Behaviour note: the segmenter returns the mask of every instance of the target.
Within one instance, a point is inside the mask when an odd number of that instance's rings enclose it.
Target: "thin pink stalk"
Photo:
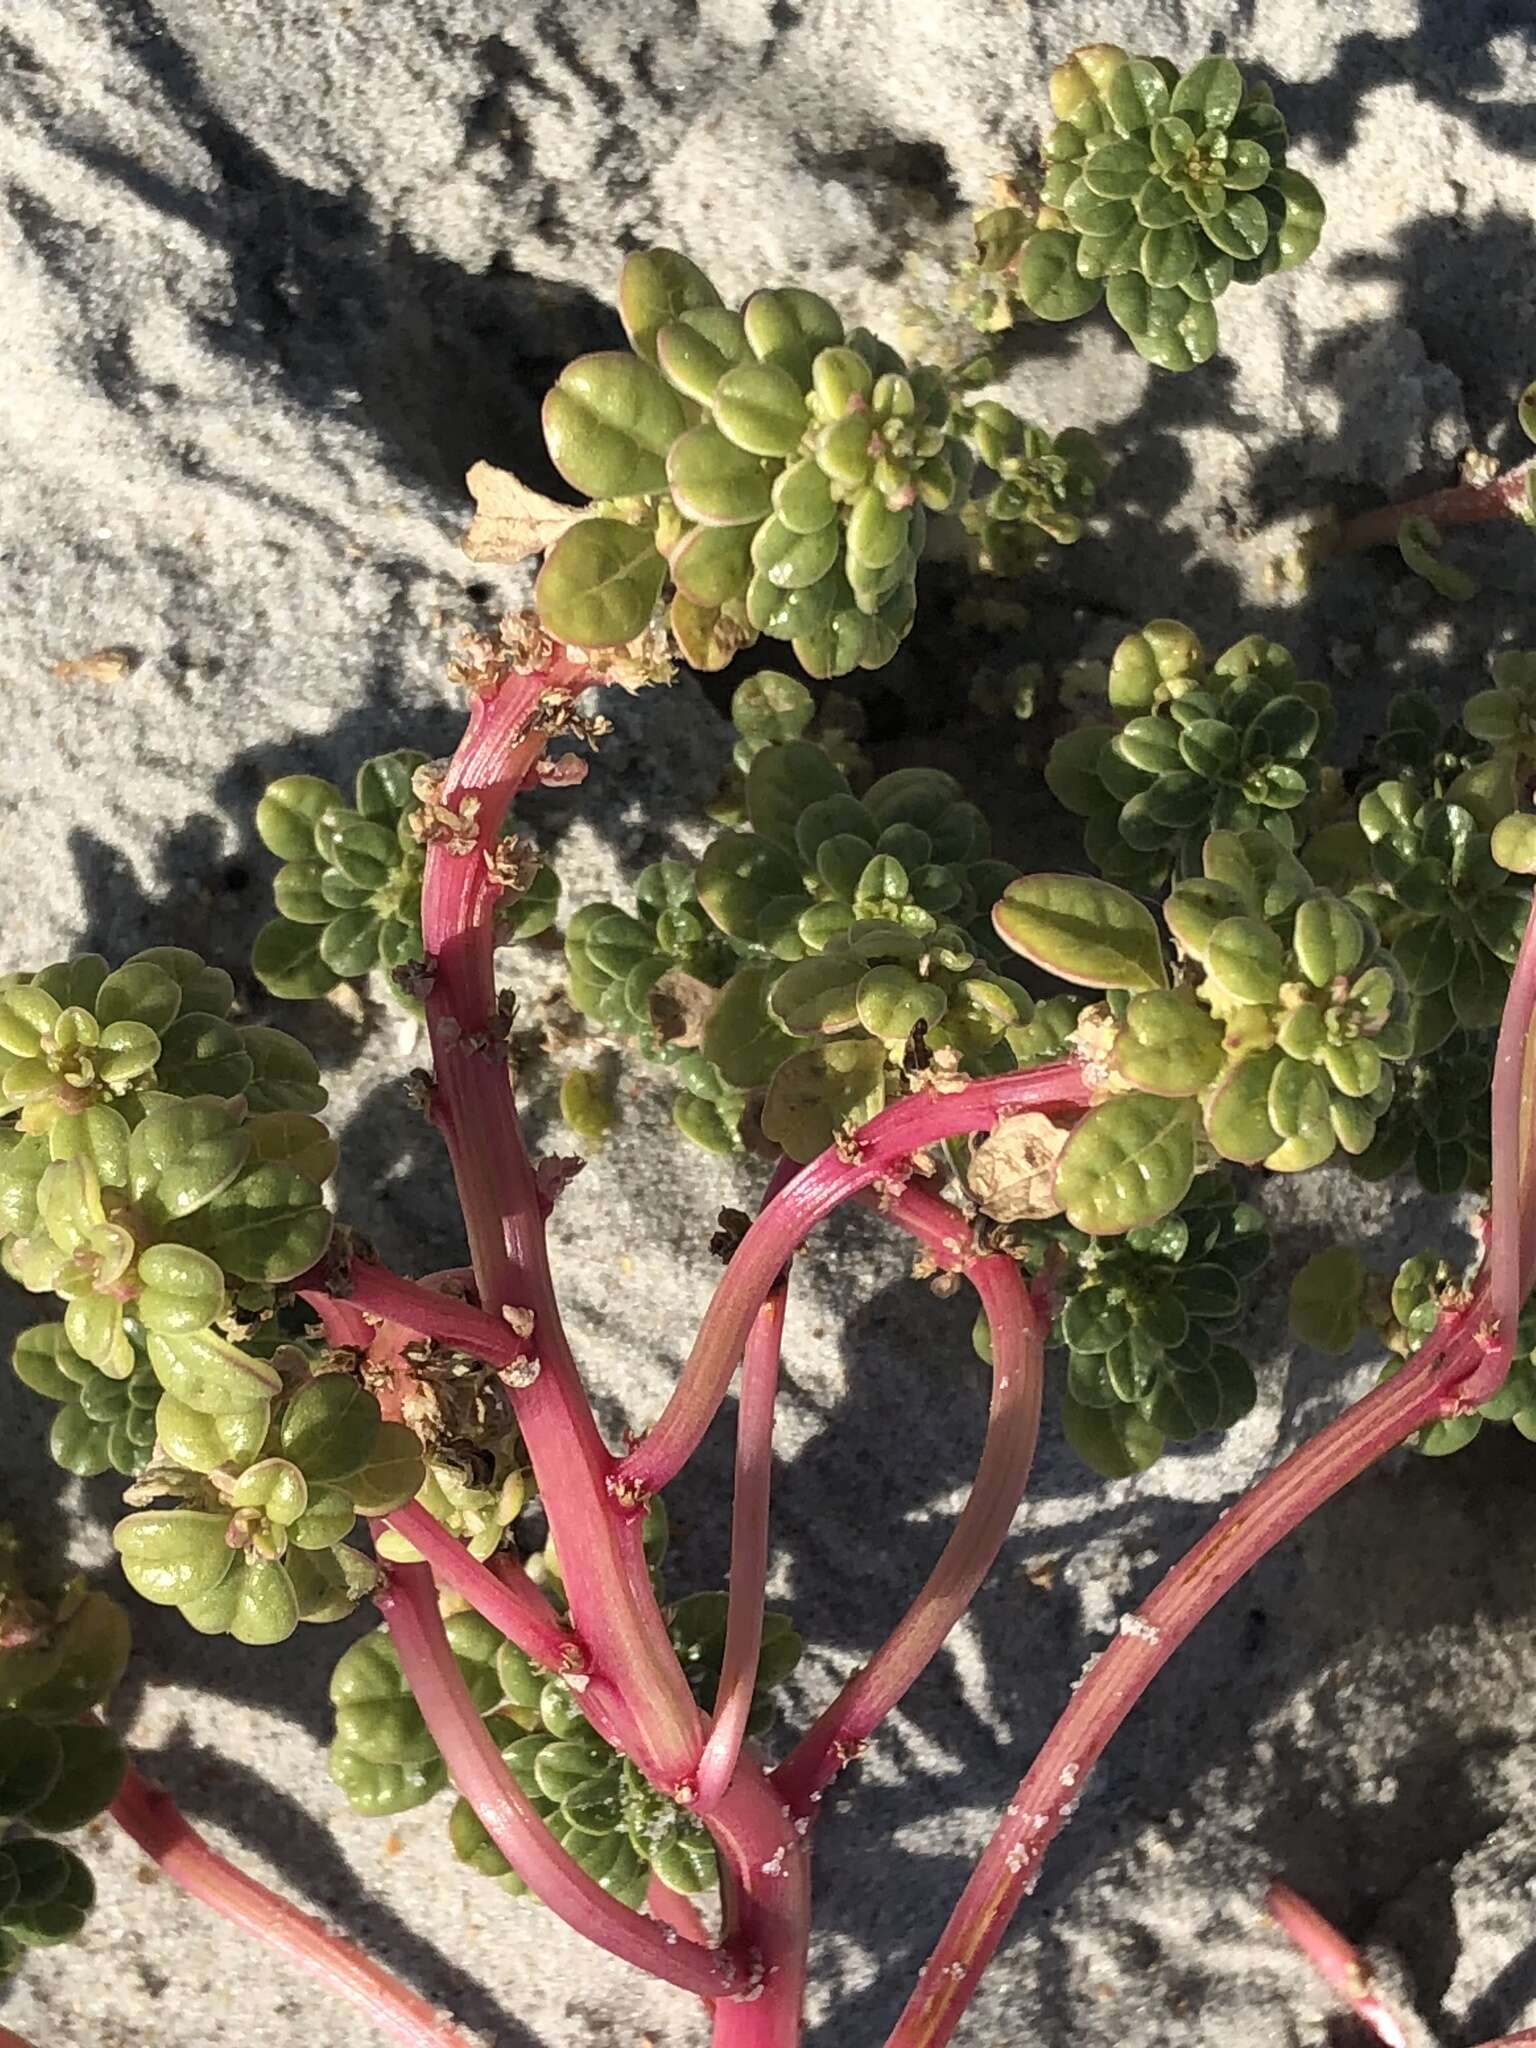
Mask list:
[[[130,1767],[109,1809],[110,1816],[182,1891],[302,1969],[406,2048],[474,2048],[469,2038],[432,2005],[315,1918],[269,1890],[212,1848],[163,1791]],[[0,2048],[27,2048],[18,2038],[0,2027]]]
[[[1046,1848],[1076,1807],[1081,1782],[1152,1680],[1191,1632],[1255,1563],[1335,1493],[1423,1424],[1455,1408],[1457,1389],[1482,1356],[1474,1334],[1487,1309],[1486,1287],[1479,1287],[1469,1308],[1442,1322],[1404,1369],[1334,1421],[1240,1499],[1167,1575],[1088,1669],[1024,1779],[964,1891],[886,2048],[943,2048],[1020,1901],[1036,1881]]]
[[[320,1318],[328,1344],[338,1348],[367,1350],[373,1335],[373,1326],[359,1307],[316,1287],[301,1286],[297,1290],[299,1296]]]
[[[1488,1398],[1502,1379],[1512,1353],[1520,1314],[1536,1274],[1536,1163],[1532,1155],[1530,1097],[1527,1070],[1536,1036],[1536,916],[1528,920],[1503,1013],[1494,1063],[1491,1112],[1492,1170],[1488,1273],[1493,1343],[1487,1363],[1469,1379],[1464,1391],[1469,1408]]]
[[[855,1132],[842,1149],[830,1149],[800,1171],[765,1208],[747,1231],[709,1305],[677,1385],[657,1423],[620,1466],[612,1484],[622,1497],[645,1498],[668,1483],[693,1455],[720,1406],[753,1321],[783,1266],[814,1226],[841,1204],[877,1182],[901,1183],[910,1171],[912,1154],[948,1138],[990,1128],[1011,1111],[1036,1108],[1070,1117],[1086,1107],[1090,1096],[1078,1065],[1061,1061],[1041,1068],[971,1082],[951,1093],[926,1092],[907,1097],[885,1109]]]
[[[992,1394],[985,1440],[972,1490],[935,1567],[905,1615],[883,1645],[850,1680],[773,1775],[774,1784],[799,1817],[814,1813],[822,1791],[917,1680],[968,1608],[1005,1541],[1025,1488],[1037,1441],[1042,1399],[1044,1324],[1015,1263],[1001,1254],[978,1255],[963,1218],[949,1205],[911,1185],[882,1207],[892,1218],[915,1235],[942,1268],[963,1272],[976,1290],[987,1315],[993,1353]]]
[[[528,1888],[566,1924],[604,1950],[669,1983],[707,1999],[733,1996],[748,1987],[742,1966],[722,1949],[706,1949],[624,1906],[584,1872],[552,1834],[507,1767],[464,1684],[443,1627],[428,1566],[390,1566],[385,1587],[376,1595],[409,1688],[458,1791],[470,1804],[496,1846]]]
[[[1283,1883],[1272,1883],[1266,1898],[1266,1910],[1323,1981],[1327,1983],[1387,2048],[1410,2048],[1407,2032],[1395,2014],[1376,1993],[1372,1972],[1361,1955],[1314,1907]]]
[[[1528,484],[1536,457],[1532,457],[1484,484],[1464,483],[1437,490],[1406,502],[1373,508],[1345,522],[1333,537],[1328,553],[1353,553],[1396,542],[1403,525],[1408,519],[1427,519],[1440,529],[1518,517],[1527,500]]]
[[[745,1346],[738,1413],[727,1629],[711,1730],[698,1764],[696,1808],[702,1817],[716,1810],[735,1771],[746,1735],[761,1647],[768,1547],[773,1431],[787,1289],[781,1281],[759,1311]]]
[[[414,1501],[380,1519],[417,1550],[438,1579],[452,1588],[542,1668],[563,1676],[584,1673],[587,1662],[585,1649],[573,1631],[557,1617],[547,1598],[515,1560],[505,1560],[513,1568],[495,1573],[478,1560],[426,1509]]]
[[[32,2048],[32,2045],[10,2029],[0,2023],[0,2048]]]
[[[506,1321],[461,1298],[404,1278],[369,1260],[354,1257],[349,1268],[350,1303],[365,1314],[394,1321],[424,1337],[502,1368],[527,1361],[535,1348],[531,1337],[520,1337]]]

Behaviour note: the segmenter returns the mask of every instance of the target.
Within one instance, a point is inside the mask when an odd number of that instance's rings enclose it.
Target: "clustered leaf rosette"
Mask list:
[[[961,522],[976,544],[978,566],[988,574],[1016,578],[1036,569],[1052,542],[1068,546],[1081,537],[1110,468],[1092,436],[1079,429],[1067,429],[1053,437],[995,401],[980,400],[963,409],[967,438],[981,464],[998,478],[991,490],[967,501],[960,510]]]
[[[1085,820],[1085,850],[1103,875],[1151,892],[1172,876],[1198,874],[1204,839],[1214,830],[1264,830],[1286,849],[1297,846],[1321,782],[1320,752],[1332,729],[1331,701],[1325,685],[1299,680],[1288,652],[1259,635],[1246,636],[1208,665],[1198,638],[1177,620],[1157,620],[1122,641],[1109,668],[1109,702],[1121,723],[1084,725],[1059,738],[1047,763],[1046,783],[1064,807]]]
[[[258,932],[252,953],[252,968],[265,987],[283,999],[300,1000],[322,997],[339,983],[383,969],[392,997],[407,1007],[412,1000],[393,979],[393,971],[422,959],[421,890],[430,827],[416,783],[431,764],[419,751],[399,750],[366,760],[357,771],[351,805],[336,784],[304,773],[280,778],[268,787],[256,810],[260,839],[283,863],[272,884],[277,915]],[[509,939],[535,936],[555,922],[559,884],[552,867],[540,865],[528,887],[498,917],[498,934]]]
[[[43,1156],[59,1160],[90,1149],[94,1132],[115,1132],[117,1118],[134,1125],[157,1099],[198,1096],[243,1097],[252,1112],[315,1110],[326,1100],[314,1061],[296,1040],[262,1026],[237,1026],[229,1020],[235,992],[231,977],[185,948],[157,947],[137,954],[113,971],[101,955],[88,954],[29,973],[0,977],[0,1148],[15,1144],[16,1136],[47,1141]]]
[[[1249,1412],[1257,1396],[1252,1372],[1242,1354],[1221,1339],[1248,1311],[1254,1278],[1269,1257],[1269,1238],[1260,1213],[1237,1199],[1226,1174],[1199,1177],[1176,1209],[1156,1223],[1110,1238],[1096,1238],[1056,1222],[1010,1225],[997,1240],[1035,1274],[1046,1274],[1055,1310],[1050,1340],[1068,1355],[1062,1414],[1066,1438],[1089,1466],[1104,1477],[1119,1478],[1150,1467],[1170,1440],[1181,1443],[1231,1426]],[[989,1342],[984,1315],[976,1327],[979,1347]]]
[[[113,1531],[125,1576],[136,1592],[156,1604],[175,1607],[199,1633],[229,1634],[246,1645],[268,1645],[286,1640],[300,1622],[341,1619],[376,1582],[375,1565],[346,1542],[358,1517],[388,1514],[413,1497],[424,1479],[420,1444],[404,1424],[382,1421],[375,1396],[343,1370],[303,1376],[290,1390],[278,1365],[213,1356],[200,1377],[162,1399],[157,1416],[159,1457],[129,1497],[130,1501],[174,1501],[130,1514]]]
[[[654,1788],[589,1725],[570,1684],[541,1670],[478,1614],[457,1611],[445,1620],[449,1643],[471,1697],[515,1778],[548,1828],[590,1877],[623,1902],[638,1909],[653,1875],[676,1892],[698,1893],[715,1882],[714,1852],[704,1826]],[[448,1778],[439,1753],[409,1690],[387,1632],[380,1629],[351,1646],[337,1665],[329,1688],[336,1718],[329,1770],[355,1811],[371,1816],[393,1815],[423,1805],[444,1788]],[[677,1604],[668,1620],[675,1648],[697,1698],[712,1706],[724,1649],[725,1596],[701,1593]],[[785,1616],[768,1613],[749,1726],[754,1737],[767,1732],[775,1713],[771,1692],[793,1671],[802,1646]],[[449,1816],[449,1836],[457,1857],[516,1897],[526,1891],[465,1799],[458,1798]]]
[[[1207,56],[1182,75],[1168,59],[1129,55],[1113,45],[1094,45],[1078,51],[1053,73],[1049,93],[1058,124],[1043,142],[1045,173],[1033,229],[1017,209],[989,222],[988,240],[1014,272],[1022,301],[1040,318],[1063,322],[1091,311],[1101,300],[1141,355],[1164,369],[1182,371],[1209,360],[1219,343],[1215,303],[1233,283],[1250,284],[1304,262],[1318,245],[1327,212],[1315,185],[1287,164],[1288,130],[1267,86],[1248,86],[1228,57]]]
[[[1313,887],[1304,867],[1266,834],[1216,833],[1206,842],[1203,879],[1179,884],[1164,903],[1164,918],[1184,956],[1204,969],[1199,1000],[1223,1026],[1223,1070],[1205,1098],[1205,1133],[1223,1158],[1295,1172],[1325,1162],[1339,1146],[1354,1157],[1366,1152],[1393,1094],[1393,1067],[1413,1052],[1412,1002],[1402,970],[1382,944],[1369,914],[1356,902]]]
[[[75,1852],[52,1837],[81,1829],[105,1809],[119,1788],[127,1764],[120,1741],[110,1729],[82,1718],[103,1705],[121,1678],[129,1650],[128,1625],[120,1607],[77,1582],[40,1595],[21,1575],[18,1545],[11,1531],[0,1524],[0,1690],[0,1980],[17,1967],[29,1950],[61,1944],[78,1935],[95,1901],[95,1888],[89,1869]]]
[[[35,1325],[19,1334],[13,1353],[13,1369],[24,1386],[59,1406],[49,1431],[49,1452],[57,1466],[78,1477],[95,1477],[112,1470],[125,1477],[137,1476],[149,1464],[155,1441],[155,1413],[162,1391],[148,1356],[144,1333],[131,1325],[127,1331],[135,1362],[126,1380],[113,1377],[76,1352],[61,1321]]]
[[[1530,906],[1529,889],[1514,882],[1493,857],[1491,836],[1464,805],[1424,794],[1413,779],[1403,778],[1380,783],[1360,796],[1357,815],[1359,850],[1364,873],[1350,896],[1368,911],[1416,997],[1416,1049],[1429,1052],[1455,1029],[1474,1033],[1494,1029],[1500,1018]]]
[[[1073,1129],[1054,1166],[1055,1203],[1074,1227],[1096,1237],[1148,1226],[1170,1212],[1188,1191],[1205,1145],[1232,1162],[1296,1172],[1324,1162],[1339,1148],[1363,1154],[1392,1098],[1392,1065],[1412,1052],[1410,999],[1401,975],[1360,906],[1315,888],[1306,870],[1267,833],[1214,832],[1205,843],[1203,877],[1176,885],[1162,909],[1181,958],[1179,981],[1171,986],[1156,926],[1147,906],[1110,882],[1070,875],[1032,875],[1010,885],[993,912],[999,934],[1013,950],[1066,980],[1110,991],[1104,1003],[1081,1013],[1073,1041],[1102,1098]]]
[[[912,625],[928,515],[958,511],[971,485],[975,423],[939,370],[907,361],[864,328],[848,330],[827,300],[799,286],[755,292],[735,311],[696,266],[676,252],[658,248],[629,256],[619,277],[618,304],[631,352],[605,351],[569,363],[544,403],[544,434],[554,468],[593,504],[552,539],[534,597],[544,629],[571,646],[603,649],[637,640],[669,585],[668,624],[681,653],[696,669],[717,670],[761,634],[790,643],[805,672],[821,678],[884,666]],[[1056,445],[1013,420],[1008,455],[1019,475],[999,474],[1010,518],[1028,522],[1038,509],[1061,535],[1070,514],[1085,510],[1100,468],[1084,437]]]

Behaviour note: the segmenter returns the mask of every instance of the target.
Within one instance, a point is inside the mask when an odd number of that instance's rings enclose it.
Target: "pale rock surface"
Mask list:
[[[1104,32],[1188,60],[1216,43],[1272,78],[1334,217],[1311,267],[1222,303],[1223,357],[1185,380],[1153,376],[1102,323],[1008,347],[1007,395],[1047,423],[1100,426],[1119,461],[1106,530],[1060,560],[1018,654],[1102,652],[1132,614],[1177,611],[1213,636],[1264,625],[1340,671],[1350,727],[1368,726],[1388,682],[1449,661],[1464,688],[1497,637],[1530,633],[1523,536],[1483,540],[1484,604],[1448,617],[1387,560],[1323,581],[1306,611],[1272,601],[1261,570],[1298,516],[1338,493],[1357,503],[1489,442],[1511,454],[1512,395],[1530,374],[1535,45],[1528,9],[1491,0],[1130,0],[1116,13],[1073,0],[586,0],[494,8],[479,0],[10,0],[0,19],[0,357],[0,682],[4,712],[3,967],[35,965],[70,948],[186,941],[236,966],[263,913],[267,868],[249,823],[261,783],[281,765],[339,773],[381,746],[452,744],[444,648],[523,588],[461,558],[462,471],[477,456],[538,470],[536,403],[563,358],[616,335],[605,301],[620,251],[655,238],[684,244],[734,297],[760,281],[806,281],[888,327],[964,247],[966,209],[1034,140],[1049,62]],[[1441,2041],[1470,2041],[1534,2020],[1530,1447],[1489,1437],[1453,1462],[1389,1462],[1267,1563],[1202,1632],[1113,1747],[960,2035],[967,2047],[1341,2042],[1320,1995],[1257,1912],[1268,1875],[1279,1869],[1365,1940]],[[1122,1611],[1242,1486],[1371,1379],[1292,1351],[1283,1334],[1283,1284],[1307,1251],[1346,1235],[1402,1250],[1436,1225],[1433,1211],[1328,1174],[1271,1198],[1281,1254],[1253,1336],[1264,1398],[1225,1443],[1170,1456],[1137,1484],[1093,1486],[1049,1429],[1026,1514],[976,1611],[827,1815],[818,1850],[812,2040],[876,2048],[1020,1766]],[[350,1817],[324,1776],[325,1676],[343,1631],[249,1653],[142,1608],[122,1724],[192,1815],[267,1876],[344,1927],[500,2048],[702,2043],[698,2010],[589,1951],[453,1863],[436,1807],[389,1825]],[[830,1231],[799,1271],[782,1427],[774,1585],[812,1642],[793,1705],[803,1715],[896,1616],[967,1483],[982,1410],[965,1309],[914,1290],[900,1254],[862,1217]],[[372,2033],[182,1901],[100,1828],[101,1907],[80,1944],[37,1959],[0,1998],[4,2020],[44,2048],[372,2048]],[[639,1078],[617,1137],[561,1204],[557,1242],[574,1332],[611,1426],[656,1412],[713,1279],[705,1241],[720,1202],[751,1199],[753,1176],[673,1149],[656,1092]],[[693,683],[622,707],[586,793],[532,805],[576,903],[697,835],[725,730]],[[443,1163],[397,1087],[409,1050],[385,1012],[329,1031],[347,1214],[398,1261],[424,1270],[455,1254]],[[908,735],[881,758],[993,759],[981,782],[1021,858],[1037,846],[1031,788],[993,739],[927,737],[965,698],[940,626],[880,701]],[[79,1556],[104,1564],[112,1489],[55,1482],[38,1460],[41,1406],[0,1380],[0,1507],[25,1519],[60,1496],[83,1517]],[[718,1582],[729,1440],[718,1430],[675,1501],[677,1584]],[[120,680],[61,679],[50,665],[123,648]],[[548,1077],[534,1089],[534,1135],[551,1129]]]

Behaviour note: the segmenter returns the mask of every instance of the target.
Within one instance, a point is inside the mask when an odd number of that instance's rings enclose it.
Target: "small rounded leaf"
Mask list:
[[[1156,924],[1149,910],[1126,890],[1096,878],[1050,873],[1022,877],[1008,884],[991,915],[998,934],[1011,949],[1067,981],[1089,987],[1149,990],[1165,986],[1166,976]]]
[[[605,517],[581,520],[560,537],[548,553],[535,583],[535,605],[542,625],[556,638],[578,647],[600,648],[625,644],[644,631],[659,596],[666,566],[648,529]]]
[[[1113,1098],[1091,1110],[1072,1131],[1057,1167],[1056,1194],[1071,1225],[1092,1235],[1116,1234],[1157,1221],[1180,1203],[1193,1180],[1197,1114],[1191,1102],[1130,1095]]]

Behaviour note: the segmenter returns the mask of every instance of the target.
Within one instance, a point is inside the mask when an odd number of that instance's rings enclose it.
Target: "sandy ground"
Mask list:
[[[255,795],[279,765],[335,773],[396,742],[446,750],[455,728],[441,669],[450,635],[520,596],[517,577],[461,557],[464,467],[481,456],[538,471],[536,404],[562,359],[615,333],[605,297],[621,250],[657,238],[686,246],[734,297],[760,282],[806,281],[888,328],[964,246],[967,209],[1034,138],[1048,63],[1093,35],[1192,58],[1216,42],[1273,80],[1333,215],[1322,253],[1304,272],[1223,302],[1224,355],[1188,379],[1153,377],[1105,325],[1008,346],[1006,395],[1048,424],[1100,426],[1120,463],[1103,528],[1058,564],[1015,655],[1102,649],[1133,613],[1178,612],[1212,636],[1264,625],[1335,676],[1356,731],[1405,676],[1472,688],[1489,645],[1528,630],[1529,558],[1518,535],[1480,547],[1485,602],[1450,614],[1384,563],[1328,579],[1305,609],[1271,600],[1262,565],[1299,512],[1397,490],[1473,443],[1508,448],[1513,395],[1530,375],[1534,31],[1511,1],[1132,0],[1115,15],[1074,0],[665,0],[510,6],[456,0],[10,0],[0,19],[0,361],[0,680],[5,710],[0,967],[34,966],[70,948],[192,942],[235,967],[264,913],[267,865],[250,828]],[[960,2036],[968,2048],[1342,2042],[1312,1985],[1257,1913],[1267,1875],[1281,1870],[1373,1947],[1438,2040],[1462,2044],[1535,2020],[1531,1448],[1488,1436],[1454,1462],[1390,1461],[1256,1573],[1159,1684],[1103,1765]],[[1121,1611],[1249,1479],[1370,1380],[1289,1347],[1279,1304],[1296,1263],[1340,1235],[1402,1248],[1448,1226],[1432,1210],[1327,1174],[1271,1198],[1280,1258],[1251,1336],[1264,1396],[1242,1427],[1123,1486],[1091,1485],[1049,1429],[1026,1513],[975,1613],[829,1812],[818,1852],[812,2041],[875,2048],[1020,1766]],[[324,1778],[325,1680],[342,1632],[250,1653],[143,1609],[121,1721],[191,1814],[268,1877],[332,1918],[500,2048],[700,2043],[698,2010],[605,1961],[452,1862],[439,1806],[386,1825],[352,1818]],[[872,1223],[853,1220],[804,1263],[788,1350],[773,1585],[811,1641],[794,1707],[812,1708],[899,1612],[967,1483],[982,1410],[965,1309],[917,1291]],[[0,1998],[0,2016],[43,2048],[365,2048],[375,2036],[199,1914],[106,1833],[93,1846],[103,1903],[80,1944],[36,1959]],[[710,1283],[709,1225],[753,1176],[674,1149],[658,1097],[637,1082],[619,1133],[560,1209],[559,1258],[580,1350],[612,1425],[656,1412]],[[574,904],[697,833],[726,745],[716,710],[686,681],[624,708],[586,792],[534,804]],[[348,1217],[409,1268],[447,1264],[456,1249],[443,1165],[396,1083],[409,1048],[385,1013],[326,1026]],[[1032,783],[955,720],[967,690],[940,610],[872,698],[883,760],[964,757],[1021,858],[1040,849]],[[102,1561],[113,1494],[40,1467],[41,1404],[0,1382],[0,1506],[27,1519],[60,1500],[80,1517],[79,1555]],[[729,1437],[718,1430],[676,1497],[678,1587],[719,1582]],[[126,654],[111,682],[54,669],[107,648]],[[534,1085],[534,1133],[550,1122],[548,1081]]]

